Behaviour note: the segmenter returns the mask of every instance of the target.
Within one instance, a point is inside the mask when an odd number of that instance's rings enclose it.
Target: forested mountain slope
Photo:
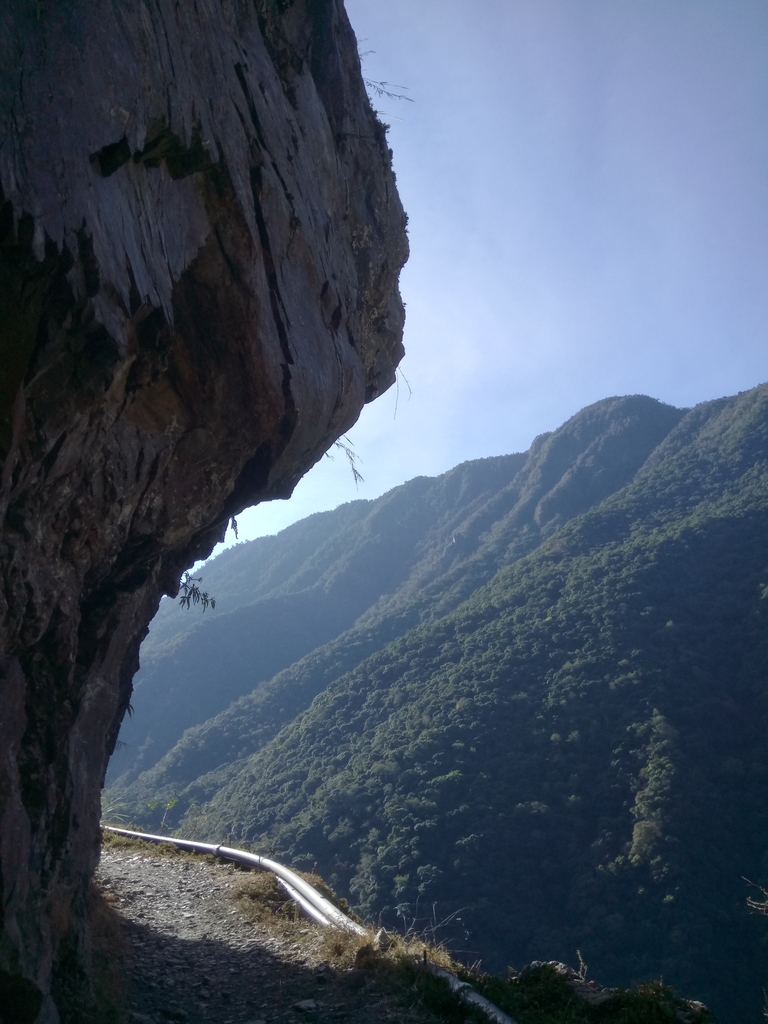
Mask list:
[[[142,649],[142,667],[135,680],[134,713],[120,731],[123,744],[111,760],[109,779],[121,791],[158,760],[161,766],[136,784],[130,803],[139,810],[156,795],[187,784],[210,769],[255,750],[307,705],[330,679],[320,663],[329,661],[331,679],[415,624],[453,608],[503,566],[531,550],[557,526],[627,483],[680,417],[680,411],[641,396],[601,401],[579,413],[554,433],[537,438],[529,453],[466,462],[438,478],[417,478],[374,501],[358,501],[309,518],[278,534],[226,551],[203,569],[203,586],[217,597],[216,609],[197,616],[169,601],[165,602]],[[182,762],[192,746],[194,764],[180,764],[178,751],[172,752],[170,778],[162,757],[187,729],[222,712],[222,722],[184,738]],[[266,681],[298,661],[299,665],[267,686]],[[298,660],[313,651],[307,664]]]
[[[689,996],[705,1000],[729,1024],[759,1019],[765,975],[766,920],[748,913],[746,878],[768,881],[768,706],[768,385],[682,413],[639,398],[598,404],[535,445],[504,498],[502,490],[465,518],[466,554],[379,602],[355,629],[310,655],[209,723],[191,732],[138,787],[124,792],[125,807],[148,825],[147,799],[178,796],[182,831],[202,838],[229,835],[274,849],[298,866],[313,864],[365,913],[385,919],[458,913],[453,939],[496,969],[537,959],[574,959],[577,948],[611,985],[659,975]],[[626,486],[596,485],[611,473],[606,436],[578,446],[571,437],[599,414],[606,425],[629,408],[655,420],[658,439],[625,463]],[[554,486],[545,471],[566,439],[573,445]]]
[[[473,507],[505,487],[518,470],[524,456],[508,456],[469,463],[436,480],[420,477],[377,500],[351,502],[332,512],[316,514],[273,537],[266,537],[224,552],[201,570],[204,588],[216,597],[216,608],[197,615],[171,601],[164,602],[141,652],[142,666],[134,681],[134,715],[125,721],[120,738],[127,745],[114,755],[109,774],[124,783],[159,759],[189,726],[204,722],[299,658],[345,631],[385,593],[396,591],[412,570],[435,546],[442,553],[454,527]]]

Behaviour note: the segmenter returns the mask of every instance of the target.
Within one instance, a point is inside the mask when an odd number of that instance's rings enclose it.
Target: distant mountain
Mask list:
[[[276,538],[272,565],[293,566],[288,589],[320,598],[321,578],[354,589],[353,565],[369,565],[381,584],[368,583],[356,621],[261,685],[189,732],[149,770],[110,792],[109,800],[147,826],[166,814],[186,834],[251,841],[319,871],[367,914],[387,920],[455,916],[447,933],[495,970],[536,959],[574,960],[576,948],[609,985],[662,976],[689,996],[705,1000],[727,1024],[758,1019],[765,984],[766,921],[747,912],[745,876],[763,885],[768,879],[768,633],[768,385],[683,412],[642,397],[606,400],[584,410],[554,433],[538,439],[526,455],[466,464],[435,480],[412,481],[375,502],[348,505],[322,520],[341,560],[318,561],[306,548],[291,562],[286,531]],[[172,642],[180,659],[195,634]]]
[[[123,788],[161,759],[189,728],[212,718],[242,696],[252,694],[261,710],[276,688],[264,684],[309,653],[354,628],[354,635],[343,642],[349,667],[414,624],[454,607],[503,565],[529,551],[562,522],[624,485],[678,420],[681,412],[642,396],[605,400],[581,412],[557,432],[537,438],[529,453],[471,461],[437,478],[418,477],[373,501],[358,501],[309,517],[274,536],[239,545],[209,562],[202,571],[204,588],[216,597],[216,608],[199,614],[164,600],[141,650],[141,668],[134,681],[133,714],[123,722],[120,745],[109,766],[108,783]],[[288,682],[272,725],[270,738],[320,691]],[[212,751],[211,768],[232,757],[228,747]]]
[[[163,757],[189,727],[207,720],[311,651],[352,627],[382,596],[398,592],[416,572],[429,573],[430,562],[443,559],[453,531],[476,506],[481,506],[513,480],[525,456],[510,456],[470,462],[436,480],[420,477],[374,501],[355,501],[330,512],[316,514],[273,537],[266,537],[226,551],[201,569],[204,588],[216,597],[216,607],[203,613],[187,610],[172,601],[164,601],[141,651],[141,668],[134,681],[133,715],[125,720],[121,733],[122,745],[110,763],[109,779],[123,785]]]

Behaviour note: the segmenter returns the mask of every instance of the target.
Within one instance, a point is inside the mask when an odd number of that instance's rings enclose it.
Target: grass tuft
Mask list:
[[[220,864],[224,863],[219,859],[207,854],[201,854],[183,850],[170,843],[155,843],[148,841],[119,835],[102,829],[101,834],[101,846],[102,850],[116,853],[141,855],[148,858],[153,857],[160,857],[172,860],[192,860],[198,863],[204,861],[210,864]]]
[[[660,982],[641,983],[636,989],[604,990],[604,1000],[593,1004],[578,994],[565,978],[547,964],[539,968],[524,972],[521,976],[507,980],[491,976],[465,977],[475,988],[521,1024],[682,1024],[713,1024],[714,1019],[706,1010],[676,996],[672,989]]]

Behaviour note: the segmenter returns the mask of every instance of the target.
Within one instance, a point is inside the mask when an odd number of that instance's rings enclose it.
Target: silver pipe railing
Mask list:
[[[463,1002],[468,1005],[480,1008],[490,1019],[498,1024],[518,1024],[512,1018],[471,987],[468,982],[463,982],[449,971],[434,964],[427,962],[423,965],[429,972],[447,982],[452,992]]]
[[[210,844],[135,831],[109,826],[103,826],[106,830],[116,834],[156,843],[169,843],[187,851],[209,854],[229,861],[272,872],[301,907],[320,924],[334,926],[365,937],[368,933],[367,929],[355,922],[292,870],[268,858],[216,844]]]
[[[295,872],[272,859],[219,845],[163,836],[103,825],[104,830],[115,834],[156,843],[168,843],[190,852],[204,853],[229,861],[272,872],[289,895],[309,917],[325,927],[336,927],[366,937],[369,931],[351,919]],[[468,1005],[478,1007],[496,1024],[518,1024],[513,1019],[476,991],[447,970],[425,961],[422,965],[432,974],[443,979],[460,1000]]]

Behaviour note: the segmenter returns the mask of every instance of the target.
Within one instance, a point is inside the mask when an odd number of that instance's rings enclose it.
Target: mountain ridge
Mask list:
[[[441,601],[427,594],[421,604],[435,606],[429,614],[439,615],[469,594],[479,580],[531,547],[563,512],[553,511],[564,492],[576,490],[577,508],[590,498],[589,487],[615,488],[642,460],[682,413],[645,396],[605,399],[583,410],[558,430],[535,439],[528,453],[467,462],[436,478],[419,477],[368,503],[354,502],[291,527],[281,533],[287,553],[278,549],[277,538],[262,538],[239,555],[240,577],[276,579],[274,564],[288,562],[297,570],[267,592],[264,581],[256,588],[257,600],[224,614],[230,581],[218,577],[214,563],[205,567],[205,584],[218,596],[216,615],[189,628],[187,613],[167,602],[157,624],[167,637],[169,619],[185,625],[189,654],[180,666],[173,638],[164,640],[170,654],[163,665],[163,647],[149,635],[148,662],[136,676],[134,704],[150,723],[145,733],[139,732],[139,715],[125,722],[120,739],[139,748],[138,764],[121,769],[128,757],[119,750],[110,767],[110,785],[129,785],[153,757],[156,764],[187,728],[225,711],[227,706],[313,651],[354,629],[363,636],[385,613],[391,616],[390,638],[406,627],[397,612],[436,580],[444,579]],[[607,474],[600,462],[629,435],[634,445]],[[415,536],[412,553],[404,555],[402,538],[413,526],[411,508],[427,527]],[[462,570],[457,591],[447,586],[452,566],[474,561],[478,579]],[[390,575],[397,564],[405,565],[399,587],[382,582],[382,569]],[[227,671],[240,671],[235,689],[210,681],[227,677]],[[440,491],[442,518],[427,515],[427,507]],[[643,439],[641,413],[654,420],[650,438]],[[152,729],[165,731],[164,750],[152,745]],[[278,636],[283,641],[271,661],[264,651]],[[267,549],[275,554],[265,569],[256,554]],[[244,653],[260,666],[251,675],[243,665]],[[378,581],[375,596],[361,580],[365,575]],[[219,558],[231,566],[236,556],[227,552]],[[463,494],[466,500],[458,514],[452,509]],[[159,693],[159,704],[146,692],[152,688]],[[241,664],[231,665],[236,651]],[[303,591],[296,585],[310,578]]]
[[[413,581],[382,598],[349,629],[185,737],[123,797],[127,811],[152,824],[146,805],[152,794],[175,827],[197,838],[230,835],[320,872],[363,913],[392,921],[435,903],[442,917],[456,916],[452,941],[479,952],[494,970],[536,959],[567,958],[580,948],[611,985],[661,976],[735,1024],[760,1012],[765,923],[747,912],[745,876],[764,884],[768,871],[764,836],[768,818],[768,769],[763,740],[768,714],[765,677],[768,666],[768,385],[749,392],[682,411],[648,403],[597,404],[538,442],[512,482],[470,513],[461,555],[430,545]],[[644,440],[618,469],[605,452],[626,450],[621,433]],[[620,427],[630,410],[643,410],[633,429]],[[656,432],[640,429],[650,414]]]

